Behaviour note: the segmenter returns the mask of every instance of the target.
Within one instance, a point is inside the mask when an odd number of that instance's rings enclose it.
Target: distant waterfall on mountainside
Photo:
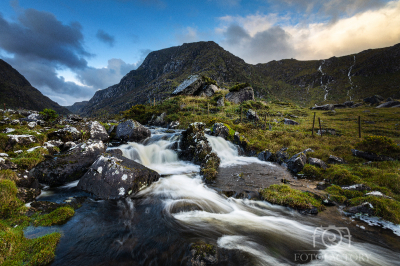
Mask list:
[[[348,76],[351,87],[352,88],[347,91],[347,96],[349,96],[349,99],[351,102],[352,98],[351,94],[350,94],[353,89],[353,83],[351,77],[351,73],[352,69],[354,66],[356,62],[356,57],[354,54],[354,61],[352,66],[351,64],[348,74]]]
[[[323,76],[326,74],[322,71],[322,67],[325,63],[325,60],[323,60],[322,64],[319,66],[318,71],[320,71],[322,75],[321,78],[321,86],[324,90],[325,91],[324,100],[325,102],[327,99],[327,98],[329,91],[328,84],[329,86],[329,79],[328,82],[325,86],[323,83]]]

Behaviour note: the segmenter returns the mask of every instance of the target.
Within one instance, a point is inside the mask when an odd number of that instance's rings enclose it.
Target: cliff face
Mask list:
[[[129,108],[135,104],[148,102],[154,99],[159,100],[170,96],[171,92],[184,80],[190,75],[195,74],[208,76],[215,80],[222,86],[229,86],[237,82],[248,82],[254,87],[256,96],[272,99],[287,100],[300,104],[308,105],[316,103],[331,102],[360,99],[375,94],[379,94],[385,97],[394,96],[400,91],[400,44],[391,47],[364,51],[360,53],[341,57],[334,57],[324,60],[300,61],[294,59],[275,61],[264,64],[252,65],[226,51],[214,42],[197,42],[152,52],[147,57],[139,68],[128,73],[119,83],[108,88],[97,92],[81,111],[85,115],[93,115],[100,112],[108,112],[115,113]]]
[[[45,108],[49,108],[54,110],[61,114],[66,114],[70,113],[67,109],[61,106],[47,97],[43,95],[40,91],[33,87],[31,85],[25,78],[25,77],[7,63],[0,59],[0,108],[4,108],[2,103],[6,103],[6,108],[18,109],[16,108],[25,108],[25,109],[41,111]]]

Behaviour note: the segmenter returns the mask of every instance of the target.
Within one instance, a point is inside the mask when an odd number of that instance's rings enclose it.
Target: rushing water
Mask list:
[[[400,258],[396,244],[387,244],[380,238],[373,234],[365,236],[360,229],[350,228],[352,234],[355,229],[356,234],[349,237],[345,228],[346,220],[334,221],[337,227],[324,230],[332,221],[323,217],[304,216],[290,209],[265,202],[242,199],[226,198],[204,184],[198,174],[199,167],[187,162],[180,161],[176,153],[167,148],[179,139],[179,134],[169,134],[157,133],[142,144],[132,143],[118,147],[122,150],[125,157],[133,159],[157,171],[164,177],[132,198],[115,201],[87,201],[70,221],[63,226],[51,228],[63,232],[53,265],[188,265],[191,256],[190,244],[200,240],[217,245],[224,253],[218,265],[295,265],[299,264],[320,265],[398,265]],[[257,162],[267,167],[277,167],[253,158],[239,157],[235,146],[221,138],[208,137],[210,143],[221,159],[221,167]],[[59,201],[72,196],[85,195],[76,189],[76,182],[58,189],[52,193],[42,195],[41,200]],[[399,238],[386,231],[382,235],[390,242],[396,242]],[[31,232],[32,236],[40,234],[39,229]]]

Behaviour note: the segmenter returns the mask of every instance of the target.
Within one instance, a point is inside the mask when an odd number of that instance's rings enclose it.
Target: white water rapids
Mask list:
[[[176,152],[167,148],[177,139],[177,135],[156,134],[144,144],[130,143],[117,147],[122,150],[125,157],[135,160],[163,175],[168,175],[140,192],[138,196],[150,201],[155,197],[161,198],[164,206],[164,211],[167,215],[172,217],[185,228],[203,235],[214,236],[218,247],[230,250],[240,250],[252,258],[251,263],[255,265],[296,265],[305,262],[309,265],[395,265],[399,259],[399,254],[378,246],[367,243],[361,243],[346,239],[337,233],[330,232],[328,240],[335,238],[340,240],[337,245],[325,245],[322,237],[315,239],[316,228],[320,225],[305,220],[304,216],[290,209],[263,201],[255,201],[244,199],[227,198],[204,184],[199,175],[199,166],[179,160]],[[207,136],[213,149],[221,159],[221,167],[228,167],[235,164],[259,163],[264,164],[268,167],[276,167],[269,163],[262,162],[255,158],[240,157],[235,145],[221,138]],[[313,253],[318,259],[308,259]]]

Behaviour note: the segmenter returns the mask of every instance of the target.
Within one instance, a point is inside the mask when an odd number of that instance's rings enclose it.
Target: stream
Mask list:
[[[29,228],[24,232],[27,237],[36,237],[56,230],[63,234],[56,251],[56,257],[52,265],[190,265],[191,253],[190,244],[200,240],[218,246],[219,265],[400,265],[400,250],[399,237],[389,230],[378,227],[372,227],[365,223],[343,215],[337,207],[330,207],[325,211],[317,215],[302,215],[289,208],[254,200],[229,198],[203,183],[199,174],[199,166],[179,160],[176,152],[167,148],[179,139],[179,133],[166,133],[161,129],[152,129],[152,137],[141,143],[130,143],[116,147],[123,151],[123,155],[159,172],[161,179],[132,197],[121,200],[95,200],[88,194],[76,189],[77,181],[62,187],[45,190],[38,199],[61,203],[70,197],[88,196],[88,200],[75,212],[75,216],[65,224],[60,226]],[[235,145],[221,138],[207,136],[213,148],[221,159],[221,169],[232,169],[239,166],[250,172],[254,165],[270,174],[260,177],[267,179],[279,172],[283,175],[289,174],[279,166],[253,158],[239,156]]]

